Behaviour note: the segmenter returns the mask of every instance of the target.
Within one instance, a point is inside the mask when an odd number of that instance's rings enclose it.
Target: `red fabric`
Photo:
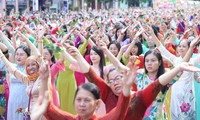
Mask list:
[[[163,87],[159,82],[157,79],[156,81],[147,86],[144,90],[138,91],[133,94],[132,95],[129,109],[124,120],[142,120],[145,112],[148,107],[154,100]],[[89,81],[97,85],[99,89],[101,94],[101,98],[104,103],[105,103],[106,107],[106,111],[108,112],[117,105],[118,98],[112,91],[110,87],[106,84],[102,78],[98,76],[92,68],[90,68],[89,72],[85,74],[88,80]]]
[[[122,92],[119,97],[119,100],[115,108],[111,111],[105,115],[100,117],[99,117],[95,115],[93,115],[91,119],[88,120],[123,120],[126,114],[127,110],[130,100],[130,96],[128,97],[123,96]],[[54,105],[53,106],[53,102],[51,101],[47,109],[47,113],[46,111],[45,116],[47,119],[48,120],[82,120],[80,116],[76,116],[71,114],[67,112],[65,112],[61,110]]]
[[[132,91],[137,91],[137,86],[134,82],[132,85]]]
[[[158,32],[164,36],[164,32],[162,30],[158,30],[160,31]]]
[[[144,68],[144,56],[138,56],[140,57],[136,59],[140,60],[140,62],[137,66],[140,68],[138,69],[143,68]]]
[[[58,32],[58,27],[54,28],[51,32],[51,34],[56,34],[57,30]]]
[[[178,27],[177,27],[176,31],[179,35],[181,33],[181,29]]]
[[[198,35],[200,35],[200,32],[197,26],[196,30]]]
[[[173,43],[169,43],[166,48],[169,52],[176,56],[176,50],[174,49],[176,49],[174,44]]]
[[[193,50],[193,54],[194,53],[198,54],[198,48],[196,46]]]

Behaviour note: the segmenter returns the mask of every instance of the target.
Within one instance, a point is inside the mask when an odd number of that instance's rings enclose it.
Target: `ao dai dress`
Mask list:
[[[148,108],[145,113],[144,120],[160,120],[164,118],[165,120],[166,118],[163,113],[163,110],[165,113],[163,102],[164,104],[164,102],[166,95],[167,92],[165,90],[165,93],[159,92],[156,98],[153,102]],[[137,86],[137,90],[144,90],[147,86],[153,82],[155,81],[153,80],[151,80],[148,76],[147,74],[143,73],[139,73],[137,76],[136,82],[135,82]],[[168,87],[176,81],[174,79],[168,86]]]
[[[21,107],[23,108],[27,108],[28,104],[28,97],[26,93],[26,91],[27,85],[26,85],[20,81],[15,78],[16,77],[11,74],[10,75],[10,85],[9,89],[10,91],[9,95],[8,106],[7,119],[10,120],[22,120],[23,118],[22,114],[21,113],[17,113],[16,110]],[[25,73],[25,66],[16,65],[16,68],[20,71],[24,73]]]

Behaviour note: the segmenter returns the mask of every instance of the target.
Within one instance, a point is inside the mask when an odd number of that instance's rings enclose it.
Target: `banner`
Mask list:
[[[38,11],[39,9],[39,4],[38,0],[33,0],[33,11]]]
[[[3,11],[4,8],[5,10],[5,0],[0,0],[0,13],[4,12]]]

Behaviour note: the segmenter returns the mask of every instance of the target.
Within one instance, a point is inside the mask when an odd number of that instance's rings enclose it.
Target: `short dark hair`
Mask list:
[[[95,99],[98,99],[96,100],[100,99],[100,93],[98,88],[95,84],[91,83],[88,82],[88,83],[81,84],[77,89],[75,93],[74,99],[75,99],[79,90],[82,89],[86,90],[93,94]]]

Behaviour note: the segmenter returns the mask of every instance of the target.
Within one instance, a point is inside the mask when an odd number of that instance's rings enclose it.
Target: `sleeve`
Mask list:
[[[114,108],[108,113],[104,116],[99,119],[100,120],[124,120],[124,118],[126,114],[129,107],[130,100],[131,96],[126,97],[121,93],[118,100],[116,107]]]
[[[196,66],[198,66],[200,63],[200,55],[199,53],[196,57],[192,58],[191,59],[192,63]]]
[[[128,62],[129,58],[126,58],[124,54],[123,54],[121,58],[123,63],[126,65],[128,64]]]
[[[149,85],[143,90],[142,91],[142,100],[145,106],[147,107],[152,104],[152,103],[157,96],[158,94],[164,86],[160,84],[159,80],[157,78],[157,80],[153,82]]]
[[[56,77],[59,71],[64,71],[65,70],[65,66],[63,62],[62,65],[59,61],[55,61],[57,62],[51,66],[51,77],[54,78]]]
[[[169,58],[173,63],[174,64],[177,58],[176,56],[172,54],[162,45],[161,44],[158,48],[162,55],[163,55]]]
[[[88,44],[88,41],[86,39],[83,44],[79,50],[82,56],[83,54],[84,56],[85,49],[88,49],[86,48]]]
[[[14,47],[11,45],[10,41],[11,40],[6,37],[4,37],[3,40],[3,44],[5,44],[9,51],[9,54],[10,52],[13,56],[15,52],[15,51]]]
[[[98,87],[100,91],[102,101],[105,102],[110,90],[110,87],[106,84],[102,78],[98,76],[92,68],[91,66],[88,73],[85,73],[85,76],[89,82],[91,82],[98,86]]]
[[[76,118],[77,117],[67,112],[61,110],[54,105],[52,101],[51,101],[48,106],[47,111],[44,115],[45,116],[47,120],[59,120],[57,119],[62,120],[75,120]]]
[[[76,47],[78,47],[78,43],[82,40],[81,39],[78,35],[78,38],[77,36],[74,43]]]

